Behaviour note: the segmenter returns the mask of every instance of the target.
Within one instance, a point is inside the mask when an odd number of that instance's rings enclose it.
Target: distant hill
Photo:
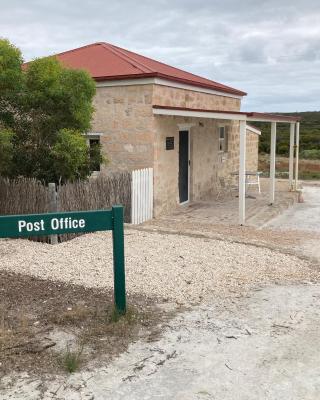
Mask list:
[[[302,119],[300,125],[300,151],[306,151],[315,150],[313,153],[319,154],[318,159],[320,156],[320,111],[315,111],[311,112],[287,113],[280,113],[283,115],[287,115],[300,116]],[[289,124],[282,124],[280,122],[277,126],[277,154],[287,156],[289,153],[289,145],[290,129]],[[259,153],[270,153],[270,123],[256,123],[255,121],[254,125],[260,128],[262,132],[259,143]]]

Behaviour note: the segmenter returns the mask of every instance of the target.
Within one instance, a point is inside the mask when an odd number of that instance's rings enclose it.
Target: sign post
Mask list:
[[[115,307],[120,314],[126,314],[126,308],[125,270],[124,247],[124,235],[123,206],[116,205],[107,210],[72,212],[47,213],[43,214],[17,215],[0,216],[0,238],[40,236],[54,235],[70,233],[89,232],[112,230],[113,244],[114,293],[114,301]]]
[[[113,248],[114,270],[114,299],[116,308],[120,314],[124,314],[126,310],[125,270],[124,249],[124,234],[123,211],[123,206],[115,206],[112,208],[113,214],[113,229],[112,233],[113,237]]]

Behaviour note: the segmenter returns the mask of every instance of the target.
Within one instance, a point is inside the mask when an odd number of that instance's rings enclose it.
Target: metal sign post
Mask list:
[[[8,238],[55,235],[61,234],[85,232],[105,231],[112,230],[113,244],[114,285],[114,303],[117,310],[120,314],[125,314],[126,310],[125,268],[124,251],[124,234],[123,211],[123,206],[113,206],[112,209],[106,210],[75,212],[67,212],[39,214],[0,216],[0,238]]]

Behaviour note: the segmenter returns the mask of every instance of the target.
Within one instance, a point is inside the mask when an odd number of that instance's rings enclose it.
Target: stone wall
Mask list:
[[[154,140],[153,117],[151,104],[152,100],[152,85],[137,85],[133,86],[111,87],[98,87],[94,102],[95,111],[91,131],[102,133],[101,142],[104,153],[109,160],[109,165],[102,167],[102,171],[129,170],[149,167],[153,167],[153,152]]]
[[[179,163],[179,132],[178,123],[184,122],[184,119],[174,117],[160,116],[155,118],[155,127],[156,133],[155,138],[154,161],[154,211],[156,216],[171,209],[176,208],[179,203],[178,183]],[[166,150],[165,144],[166,140],[166,137],[174,137],[174,150]]]
[[[257,171],[258,169],[258,151],[259,139],[259,135],[247,130],[246,151],[246,169],[249,171]]]
[[[202,126],[192,131],[192,200],[206,200],[213,199],[219,186],[219,177],[230,177],[230,174],[238,169],[239,155],[239,133],[238,135],[239,124],[231,121],[215,120],[206,120],[202,122]],[[225,126],[228,133],[228,151],[224,153],[219,151],[219,126]]]
[[[179,169],[179,125],[188,124],[193,125],[190,131],[190,200],[204,200],[212,198],[217,189],[218,176],[224,176],[237,169],[239,145],[238,141],[239,123],[225,121],[229,128],[229,151],[226,158],[219,154],[218,125],[224,121],[220,121],[205,119],[162,116],[155,116],[155,123],[156,138],[154,171],[155,175],[155,202],[154,207],[156,215],[169,211],[176,207],[179,203],[178,177]],[[239,111],[240,107],[240,99],[175,88],[159,85],[154,85],[152,104],[179,107],[184,107],[198,109],[205,109]],[[174,150],[165,150],[165,140],[167,136],[174,137],[175,145]]]
[[[197,201],[214,200],[219,186],[219,177],[232,178],[231,173],[239,170],[239,122],[193,118],[186,118],[170,116],[160,116],[156,119],[156,138],[154,171],[155,175],[155,200],[154,207],[156,216],[176,208],[179,203],[178,175],[179,171],[179,127],[190,127],[190,200]],[[258,135],[247,131],[246,169],[256,171],[258,162]],[[219,126],[225,125],[228,132],[228,153],[219,153]],[[166,136],[174,137],[174,150],[165,150],[165,142]],[[237,178],[233,177],[235,183]]]
[[[181,107],[200,109],[206,109],[226,111],[239,111],[241,103],[240,99],[194,91],[183,89],[179,89],[155,84],[153,92],[153,104],[158,105]]]
[[[102,133],[101,141],[104,151],[110,162],[102,171],[129,170],[150,167],[154,167],[154,208],[156,216],[174,209],[179,203],[178,177],[179,169],[179,125],[184,124],[192,124],[190,131],[190,200],[205,200],[212,199],[216,190],[219,176],[230,176],[231,172],[238,170],[239,162],[239,123],[234,121],[221,121],[206,119],[163,116],[154,116],[152,112],[152,104],[182,107],[236,111],[240,110],[240,100],[223,96],[214,95],[156,85],[136,85],[117,87],[99,87],[94,101],[95,111],[92,127],[92,131]],[[257,169],[257,135],[248,132],[247,145],[247,169],[253,170]],[[228,152],[224,154],[219,153],[218,126],[222,124],[228,126]],[[174,137],[174,150],[165,150],[165,143],[168,136]]]
[[[156,139],[155,164],[154,168],[155,174],[155,211],[156,215],[169,211],[175,208],[179,203],[178,175],[179,171],[179,128],[190,125],[190,200],[207,200],[214,199],[219,183],[219,177],[230,177],[231,173],[238,170],[239,164],[239,123],[237,122],[211,120],[207,119],[161,116],[156,118],[156,128],[157,132]],[[218,127],[221,125],[226,125],[228,132],[228,153],[223,153],[219,152],[219,134]],[[165,150],[165,142],[166,136],[170,136],[174,137],[175,145],[174,150]]]

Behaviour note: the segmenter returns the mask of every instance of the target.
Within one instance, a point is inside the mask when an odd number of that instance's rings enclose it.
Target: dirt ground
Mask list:
[[[40,374],[63,374],[68,372],[67,357],[74,355],[78,360],[79,366],[84,367],[88,361],[101,359],[101,354],[104,354],[104,362],[109,361],[115,356],[125,351],[130,343],[142,337],[149,339],[157,334],[157,324],[164,319],[164,314],[156,305],[156,300],[145,297],[129,296],[128,301],[130,305],[126,317],[121,317],[114,312],[113,305],[112,292],[107,290],[89,289],[81,286],[71,285],[0,271],[0,376],[4,376],[10,371]]]
[[[319,232],[313,228],[314,216],[320,214],[320,187],[305,192],[305,203],[296,205],[285,214],[273,220],[271,226],[261,229],[223,225],[214,226],[193,221],[174,221],[168,226],[165,219],[139,228],[142,235],[137,235],[135,230],[128,230],[127,244],[146,243],[145,251],[139,247],[142,261],[129,249],[129,262],[140,266],[130,272],[133,282],[141,276],[148,287],[150,278],[144,270],[152,263],[155,273],[164,259],[169,273],[157,276],[160,294],[162,285],[172,284],[178,299],[180,284],[187,295],[187,284],[192,292],[196,287],[197,281],[191,274],[188,283],[179,279],[190,268],[209,272],[210,266],[215,269],[206,283],[211,287],[225,282],[226,289],[221,297],[213,290],[199,304],[177,309],[177,303],[167,298],[167,302],[158,301],[157,311],[152,306],[153,298],[132,296],[132,301],[143,316],[146,308],[152,314],[134,321],[132,333],[128,322],[124,323],[126,333],[117,347],[116,335],[105,345],[98,342],[106,335],[93,337],[87,353],[99,343],[94,358],[73,374],[60,373],[53,366],[50,371],[25,368],[23,372],[5,374],[0,381],[0,400],[47,400],[51,399],[82,400],[148,400],[158,399],[169,400],[250,400],[263,399],[318,400],[320,391],[320,261],[303,247],[308,243],[314,248],[319,248]],[[102,302],[106,293],[103,289],[85,289],[79,286],[73,303],[69,285],[61,284],[67,293],[59,293],[56,305],[50,304],[55,316],[54,321],[45,314],[41,319],[57,325],[58,316],[76,308],[78,301],[85,301],[85,305],[95,304],[95,293]],[[13,292],[12,309],[18,310],[13,298],[20,299],[17,304],[32,304],[40,316],[44,309],[43,304],[34,305],[32,277],[25,301],[22,294],[25,288]],[[10,260],[16,260],[18,254],[11,243],[6,243],[4,248]],[[4,305],[11,286],[4,281],[2,298]],[[47,300],[50,283],[44,286],[42,302]],[[176,279],[170,283],[170,271],[176,269]],[[95,240],[105,241],[105,237],[90,238],[93,247]],[[40,320],[39,316],[31,316],[30,324]],[[296,217],[299,222],[294,226],[289,226]],[[61,285],[52,283],[53,292]],[[63,322],[63,328],[68,328],[70,322]],[[152,286],[152,293],[157,293],[157,286]],[[156,246],[160,238],[164,246]],[[31,263],[25,271],[31,273]],[[83,325],[77,321],[76,330]],[[16,261],[15,268],[20,268],[20,264]],[[46,364],[39,362],[43,369]],[[109,297],[109,316],[111,302]],[[223,259],[228,267],[224,268]]]
[[[287,399],[302,400],[318,400],[320,391],[320,310],[320,285],[307,283],[296,285],[278,285],[258,286],[247,296],[204,304],[178,315],[166,326],[162,335],[157,341],[140,340],[130,346],[128,350],[110,363],[97,368],[93,367],[68,376],[57,376],[53,379],[47,376],[41,378],[29,375],[8,376],[3,379],[0,394],[2,400],[44,399],[89,400],[145,400],[149,399],[200,400],[214,399],[225,400]]]

